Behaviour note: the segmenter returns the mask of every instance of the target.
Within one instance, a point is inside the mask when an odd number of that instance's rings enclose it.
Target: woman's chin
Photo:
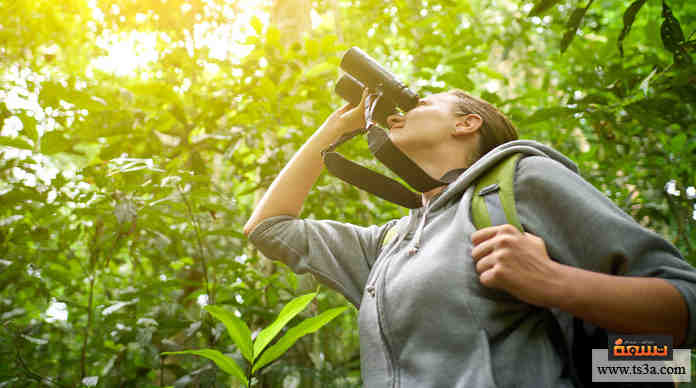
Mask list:
[[[389,137],[392,143],[404,153],[408,153],[409,145],[409,143],[408,138],[398,133],[391,133],[390,132]]]

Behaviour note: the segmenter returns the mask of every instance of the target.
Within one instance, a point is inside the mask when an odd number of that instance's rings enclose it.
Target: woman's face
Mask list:
[[[409,111],[404,115],[392,115],[388,117],[390,139],[404,151],[430,148],[448,139],[455,127],[457,116],[454,114],[458,97],[449,93],[438,93],[422,98],[417,106]]]

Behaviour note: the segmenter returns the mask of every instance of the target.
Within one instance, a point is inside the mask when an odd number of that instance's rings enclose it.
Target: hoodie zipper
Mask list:
[[[391,346],[384,329],[384,323],[385,319],[383,315],[382,306],[382,298],[378,297],[384,295],[386,286],[386,280],[389,268],[394,255],[390,255],[382,271],[382,278],[380,284],[380,295],[377,294],[376,284],[380,276],[376,276],[372,283],[365,288],[370,297],[377,299],[375,301],[377,313],[377,321],[380,332],[380,336],[384,345],[387,354],[387,358],[392,374],[392,387],[397,387],[399,379],[398,373],[398,369],[395,365],[393,358]],[[426,200],[414,237],[414,245],[408,251],[409,255],[413,255],[419,250],[422,234],[429,209],[430,201]],[[407,229],[397,241],[394,246],[394,250],[404,239],[409,231]]]
[[[418,238],[418,241],[415,246],[410,248],[409,251],[410,254],[414,253],[418,251],[421,236],[419,232],[424,226],[425,220],[426,218],[428,201],[426,199],[426,205],[424,206],[422,216],[418,222],[416,232],[414,236]],[[376,284],[379,276],[375,276],[371,283],[366,287],[366,290],[370,296],[374,298],[376,295]],[[406,228],[397,239],[392,248],[391,251],[395,250],[398,246],[405,238],[409,233],[409,227],[412,223],[409,223]],[[384,270],[382,271],[385,275],[393,256],[390,251],[387,261],[384,265]]]

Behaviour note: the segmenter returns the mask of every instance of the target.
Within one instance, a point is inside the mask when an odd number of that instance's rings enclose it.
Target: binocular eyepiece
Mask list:
[[[335,87],[336,93],[344,99],[355,105],[359,104],[362,96],[362,90],[367,87],[380,93],[382,97],[378,101],[373,112],[373,120],[388,129],[387,119],[389,115],[397,113],[397,107],[405,112],[417,106],[420,97],[416,93],[398,81],[394,75],[379,64],[367,54],[357,47],[352,47],[343,56],[340,67],[347,73],[340,78]]]

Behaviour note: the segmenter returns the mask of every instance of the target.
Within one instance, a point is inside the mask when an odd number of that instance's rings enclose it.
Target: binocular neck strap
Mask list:
[[[347,159],[340,154],[332,151],[323,154],[323,158],[324,164],[330,173],[340,179],[352,185],[388,201],[405,207],[411,209],[415,209],[422,206],[421,195],[410,190],[395,180],[373,171]]]
[[[384,130],[372,124],[368,130],[368,145],[371,152],[376,158],[393,172],[407,182],[412,187],[420,192],[426,192],[440,186],[446,185],[450,183],[442,180],[434,179],[397,147],[392,142]]]
[[[320,152],[325,166],[331,174],[348,183],[388,201],[412,209],[418,208],[422,206],[421,194],[412,191],[397,181],[359,165],[351,161],[334,151],[337,147],[358,135],[368,132],[368,145],[371,152],[376,158],[398,176],[405,180],[409,185],[422,193],[448,184],[454,180],[461,171],[451,174],[446,174],[440,179],[434,179],[397,147],[393,144],[385,131],[374,123],[372,119],[375,108],[383,96],[381,92],[366,95],[364,116],[367,127],[344,134],[336,141]]]
[[[368,145],[371,152],[375,157],[397,175],[403,179],[411,186],[421,192],[428,191],[440,186],[446,185],[454,180],[461,171],[451,171],[455,174],[447,174],[439,180],[431,177],[406,155],[392,143],[385,131],[375,125],[370,125],[368,129],[361,129],[345,134],[334,143],[322,151],[322,158],[327,169],[331,174],[352,185],[393,203],[412,209],[418,208],[422,206],[421,194],[412,191],[397,181],[362,166],[345,158],[334,150],[341,144],[362,133],[368,132]]]

